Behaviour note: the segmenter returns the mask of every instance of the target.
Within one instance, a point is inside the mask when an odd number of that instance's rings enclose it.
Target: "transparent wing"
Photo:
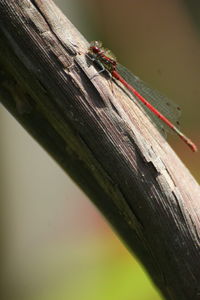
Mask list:
[[[181,110],[179,106],[174,103],[165,96],[160,93],[160,92],[149,87],[149,86],[123,66],[119,64],[117,64],[117,70],[124,79],[131,85],[150,103],[161,113],[167,118],[177,127],[179,127],[179,123],[178,120],[180,116],[181,112]],[[140,101],[138,101],[138,102],[165,136],[166,132],[167,131],[173,132],[172,131],[172,130],[157,117]]]

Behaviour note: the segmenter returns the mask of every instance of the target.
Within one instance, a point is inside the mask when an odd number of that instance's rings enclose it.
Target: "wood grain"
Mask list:
[[[199,186],[184,165],[136,103],[132,103],[121,87],[105,76],[96,76],[91,80],[92,76],[97,72],[93,64],[85,55],[87,51],[88,43],[78,31],[55,5],[52,1],[35,0],[35,1],[25,0],[21,1],[0,1],[0,97],[3,104],[8,110],[22,125],[52,156],[92,200],[132,252],[137,255],[155,283],[166,299],[181,300],[200,300],[200,191]]]

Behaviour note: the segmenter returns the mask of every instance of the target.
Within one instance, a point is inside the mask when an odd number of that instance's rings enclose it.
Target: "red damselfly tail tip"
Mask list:
[[[185,136],[183,135],[184,136],[180,136],[183,141],[188,145],[193,152],[197,152],[198,150],[197,146],[189,139]]]
[[[187,143],[190,148],[193,152],[198,152],[198,149],[196,145],[190,140],[189,139],[188,143]]]
[[[198,150],[196,145],[186,136],[177,128],[175,127],[171,128],[176,132],[181,139],[186,143],[193,152],[197,152]]]

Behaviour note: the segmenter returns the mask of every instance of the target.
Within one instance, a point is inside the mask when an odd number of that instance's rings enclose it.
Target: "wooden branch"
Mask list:
[[[97,76],[90,80],[97,71],[85,55],[88,44],[80,34],[59,10],[52,1],[31,0],[1,0],[0,5],[0,96],[3,104],[34,138],[41,144],[88,195],[128,246],[139,258],[166,299],[181,300],[193,300],[200,299],[200,188],[189,172],[139,107],[129,99],[120,87],[103,76]]]

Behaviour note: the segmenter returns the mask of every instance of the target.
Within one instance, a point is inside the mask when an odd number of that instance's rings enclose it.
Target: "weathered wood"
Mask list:
[[[0,1],[0,96],[3,104],[24,127],[54,158],[60,165],[79,185],[101,211],[131,250],[137,255],[166,299],[181,300],[200,300],[200,189],[192,176],[156,129],[135,103],[131,102],[119,85],[113,84],[105,76],[97,76],[90,79],[97,72],[85,55],[88,43],[51,1],[34,0]]]

